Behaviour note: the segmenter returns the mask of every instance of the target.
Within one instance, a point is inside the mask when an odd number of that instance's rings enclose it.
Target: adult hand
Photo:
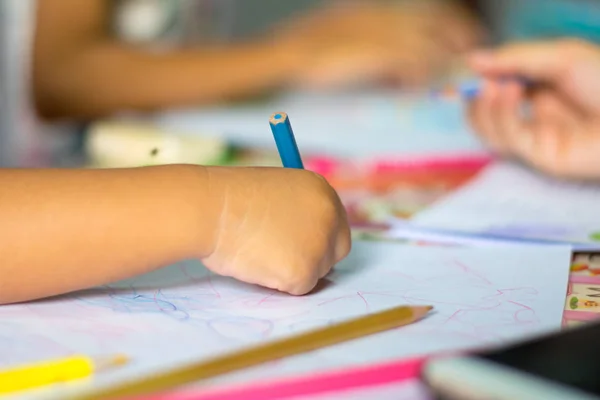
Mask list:
[[[493,51],[474,54],[470,59],[470,66],[485,79],[483,91],[469,106],[469,116],[475,130],[495,151],[506,156],[518,158],[547,173],[558,176],[585,179],[596,179],[600,178],[600,83],[600,49],[592,44],[578,40],[562,40],[558,41],[536,42],[509,45]],[[500,83],[499,79],[507,76],[519,76],[537,83],[530,91],[515,82]],[[523,115],[521,108],[527,101],[530,105],[530,115]]]

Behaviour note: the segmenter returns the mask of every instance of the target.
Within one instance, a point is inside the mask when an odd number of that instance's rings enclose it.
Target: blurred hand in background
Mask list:
[[[146,110],[211,103],[260,94],[264,92],[296,85],[321,89],[342,88],[358,85],[398,82],[406,86],[423,85],[446,68],[454,57],[477,44],[482,32],[475,19],[458,2],[438,0],[423,0],[392,2],[342,2],[324,7],[317,7],[282,23],[267,35],[232,42],[221,42],[157,52],[117,40],[110,32],[112,2],[108,0],[39,0],[34,55],[34,88],[37,110],[45,118],[96,118],[124,110]]]
[[[480,95],[470,104],[469,115],[474,129],[491,148],[503,155],[517,158],[547,173],[562,177],[585,179],[600,179],[600,96],[600,47],[585,41],[569,39],[553,41],[527,42],[505,46],[496,50],[474,54],[470,60],[471,67],[485,79],[484,87]],[[515,82],[499,82],[502,77],[520,76],[534,83],[530,89]],[[529,113],[525,114],[522,107],[529,103]]]
[[[318,88],[336,88],[355,85],[393,82],[408,86],[425,85],[445,71],[458,56],[482,43],[485,31],[475,16],[458,1],[423,0],[412,2],[345,2],[328,7],[298,19],[282,30],[291,51],[303,51],[308,58],[301,63],[294,79],[297,84]]]

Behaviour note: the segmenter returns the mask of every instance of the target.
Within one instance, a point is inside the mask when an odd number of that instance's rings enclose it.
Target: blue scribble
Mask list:
[[[110,309],[116,312],[137,313],[160,313],[179,320],[185,320],[189,319],[189,314],[185,311],[177,307],[175,303],[165,300],[161,289],[157,290],[151,294],[139,293],[133,285],[130,285],[130,292],[120,289],[116,289],[109,287],[104,287],[101,293],[109,297],[105,299],[94,297],[89,298],[83,297],[78,297],[77,299],[88,304],[102,307]]]

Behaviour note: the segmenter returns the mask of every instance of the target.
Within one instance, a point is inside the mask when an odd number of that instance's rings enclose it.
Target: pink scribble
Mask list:
[[[444,323],[445,324],[450,321],[456,319],[457,319],[458,315],[464,310],[460,310],[460,309],[456,311],[453,314],[445,320]]]
[[[529,320],[524,320],[520,319],[520,314],[524,312],[528,312],[531,316],[535,317],[536,315],[535,311],[530,307],[526,305],[510,300],[506,301],[515,305],[521,308],[521,309],[516,312],[515,312],[514,316],[515,322],[524,323],[530,323],[535,321]]]
[[[274,292],[271,293],[260,300],[259,301],[257,304],[257,306],[259,306],[269,299],[270,298],[276,293]]]
[[[359,290],[357,293],[357,294],[363,301],[365,305],[366,310],[369,311],[369,304],[363,295]]]
[[[317,304],[317,306],[320,306],[337,301],[343,299],[349,298],[355,296],[353,295],[348,295],[346,296],[342,296],[326,300]]]
[[[210,274],[206,279],[208,283],[209,286],[217,298],[221,298],[221,294],[219,292],[215,287],[212,281],[212,277]]]
[[[207,282],[208,285],[211,290],[217,298],[221,298],[221,294],[217,291],[212,281],[212,276],[210,272],[207,273],[209,274],[205,277],[200,279],[196,277],[195,277],[191,274],[189,272],[186,265],[180,265],[180,270],[184,275],[187,278],[192,282],[198,284],[204,281]]]
[[[454,260],[454,264],[460,268],[460,269],[466,273],[474,276],[478,278],[484,282],[489,285],[493,285],[491,284],[493,283],[479,273],[458,260]]]

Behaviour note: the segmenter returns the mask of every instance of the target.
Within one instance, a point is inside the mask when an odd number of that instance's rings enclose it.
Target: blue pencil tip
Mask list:
[[[282,117],[282,115],[281,114],[277,114],[273,117],[275,117],[275,119],[281,119]]]

